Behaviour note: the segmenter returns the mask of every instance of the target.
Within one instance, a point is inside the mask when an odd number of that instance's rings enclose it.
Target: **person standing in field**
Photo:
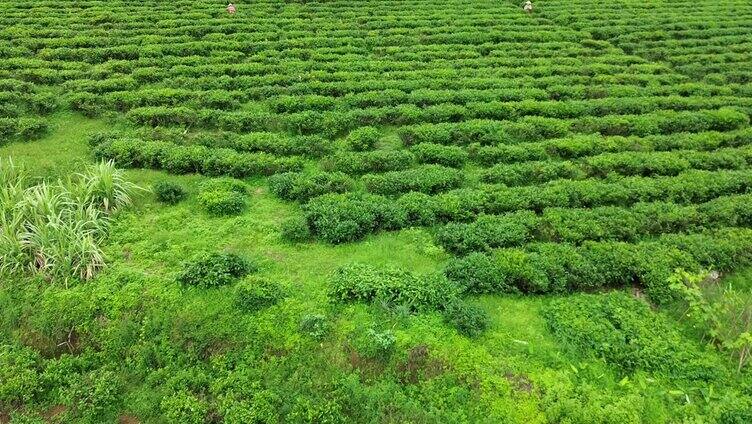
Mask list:
[[[236,13],[236,8],[234,4],[233,3],[229,3],[226,9],[227,9],[227,12],[232,15]]]
[[[529,15],[531,14],[533,10],[533,6],[530,0],[527,0],[522,9]]]

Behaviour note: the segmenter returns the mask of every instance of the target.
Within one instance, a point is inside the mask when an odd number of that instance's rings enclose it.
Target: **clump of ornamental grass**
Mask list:
[[[56,182],[41,182],[33,184],[22,168],[9,161],[0,161],[0,273],[20,273],[39,274],[51,281],[62,280],[66,282],[71,278],[89,280],[105,265],[104,255],[100,247],[106,236],[113,215],[131,205],[134,193],[140,188],[124,179],[122,171],[115,169],[113,162],[102,162],[90,167],[84,172]]]

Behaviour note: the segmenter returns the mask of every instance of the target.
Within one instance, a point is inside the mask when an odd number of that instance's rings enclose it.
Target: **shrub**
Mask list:
[[[217,252],[200,255],[184,265],[184,269],[177,277],[178,282],[185,285],[206,288],[227,285],[246,275],[257,271],[258,267],[255,263],[243,257],[233,253],[222,253]]]
[[[25,140],[35,140],[40,138],[46,134],[49,130],[49,126],[45,121],[35,118],[21,117],[18,122],[17,132],[20,139]]]
[[[18,121],[13,118],[0,117],[0,143],[6,142],[12,138],[17,133]]]
[[[246,184],[239,180],[231,178],[213,178],[202,183],[199,187],[200,191],[228,191],[237,193],[243,195],[247,194],[248,188]]]
[[[458,170],[437,165],[424,165],[419,167],[402,171],[393,171],[380,174],[373,174],[365,175],[361,179],[366,189],[370,192],[383,195],[394,195],[413,191],[432,194],[459,187],[464,182],[464,174]]]
[[[421,143],[409,149],[414,153],[418,163],[427,164],[436,164],[448,167],[459,168],[463,167],[468,158],[468,154],[463,148],[455,146],[446,146],[438,144],[428,143]]]
[[[490,256],[478,253],[473,253],[462,259],[456,259],[449,262],[444,271],[445,275],[451,280],[457,282],[465,292],[478,294],[483,293],[494,293],[513,292],[517,290],[516,287],[511,286],[501,268],[496,265]]]
[[[436,242],[450,252],[457,254],[465,254],[472,251],[482,251],[500,247],[509,247],[521,245],[532,240],[540,220],[532,211],[519,211],[500,216],[480,215],[476,221],[470,224],[458,223],[450,223],[439,229],[435,234]]]
[[[204,423],[209,412],[209,407],[205,401],[187,392],[179,392],[162,399],[160,406],[161,411],[168,423],[181,424],[200,424]]]
[[[435,198],[425,193],[411,192],[400,197],[396,202],[397,207],[404,211],[406,218],[406,225],[423,226],[431,226],[436,223],[439,206]]]
[[[100,97],[94,94],[86,92],[78,92],[68,96],[68,101],[72,109],[79,112],[88,117],[96,117],[102,114],[104,106],[103,102]]]
[[[479,307],[459,300],[455,300],[447,304],[443,312],[445,321],[453,326],[462,334],[471,337],[476,337],[485,331],[490,326],[490,319],[485,310]]]
[[[58,107],[58,103],[56,94],[48,92],[44,92],[42,93],[38,93],[32,96],[29,100],[29,107],[34,113],[42,115],[46,115],[51,113],[55,111]]]
[[[3,344],[0,348],[0,407],[7,407],[9,410],[11,405],[19,405],[30,404],[40,391],[42,382],[38,373],[38,363],[40,359],[37,354],[30,349],[26,348],[17,348],[11,345]]]
[[[124,166],[163,169],[172,173],[182,174],[199,172],[212,176],[224,175],[239,178],[256,175],[271,175],[279,172],[300,171],[306,163],[299,157],[278,157],[265,153],[242,153],[228,148],[209,148],[205,146],[196,144],[186,145],[179,145],[163,141],[151,141],[136,139],[116,139],[111,142],[100,144],[95,150],[96,157],[111,159]]]
[[[367,151],[373,149],[380,138],[380,133],[376,128],[367,126],[356,129],[350,132],[346,139],[347,145],[354,151]]]
[[[328,172],[321,172],[308,175],[299,173],[287,173],[277,174],[269,178],[269,184],[270,190],[276,195],[287,200],[295,200],[300,202],[304,202],[314,197],[329,193],[342,193],[353,190],[354,184],[353,180],[345,174],[340,172],[326,173]]]
[[[483,170],[480,177],[481,181],[489,183],[499,183],[511,186],[518,186],[538,184],[557,179],[565,179],[578,180],[585,179],[588,175],[582,167],[574,163],[563,161],[542,161],[540,162],[527,162],[515,164],[499,164],[487,169]]]
[[[322,165],[326,170],[333,171],[339,171],[351,175],[357,175],[372,172],[374,173],[407,169],[414,163],[415,159],[414,155],[408,151],[404,150],[376,150],[367,152],[341,152],[323,159]]]
[[[717,402],[718,415],[717,422],[724,424],[743,424],[752,422],[752,397],[732,394],[725,396]]]
[[[456,285],[440,275],[416,276],[408,272],[392,267],[377,268],[369,265],[355,263],[338,268],[329,278],[329,295],[332,300],[343,302],[352,301],[372,302],[381,301],[397,305],[405,306],[413,311],[440,309],[447,302],[455,298],[459,292]]]
[[[197,198],[201,206],[212,216],[232,216],[237,215],[243,212],[247,206],[246,198],[247,190],[247,186],[241,181],[230,178],[219,178],[209,180],[201,184],[199,194]]]
[[[213,216],[217,217],[238,215],[244,211],[247,205],[245,196],[232,191],[205,191],[199,193],[197,199],[206,212]]]
[[[160,181],[153,186],[153,190],[158,200],[166,204],[173,205],[178,203],[186,198],[187,192],[185,188],[179,183],[168,181]]]
[[[281,226],[281,235],[282,239],[292,242],[304,242],[310,240],[311,236],[310,227],[309,229],[308,223],[304,216],[294,216],[284,221]]]
[[[546,243],[530,244],[527,249],[504,249],[495,251],[491,256],[475,253],[464,258],[451,260],[445,269],[445,275],[467,290],[474,293],[520,290],[533,293],[546,293],[579,290],[590,290],[600,287],[622,287],[640,283],[653,302],[664,304],[675,300],[667,281],[676,269],[696,270],[701,267],[717,267],[723,270],[752,263],[752,256],[747,249],[752,247],[752,232],[746,229],[722,229],[711,232],[690,235],[678,234],[665,235],[653,240],[632,244],[620,242],[587,242],[577,246],[565,243]]]
[[[354,193],[352,194],[328,194],[311,199],[303,208],[311,232],[321,239],[331,243],[340,243],[358,240],[368,234],[380,229],[396,229],[404,227],[406,220],[405,212],[400,209],[380,196]]]
[[[90,147],[94,147],[116,140],[121,134],[117,132],[108,131],[104,132],[97,132],[90,135],[87,139],[87,143]]]
[[[396,343],[396,338],[394,334],[391,330],[379,331],[373,328],[370,328],[358,334],[353,341],[354,346],[358,354],[366,358],[373,359],[387,360],[391,356],[395,349]]]
[[[230,140],[227,142],[228,146],[236,150],[241,151],[265,152],[285,156],[290,156],[297,155],[317,158],[332,151],[333,147],[332,142],[319,136],[288,136],[270,132],[252,132]],[[211,140],[213,145],[215,140]]]
[[[235,289],[234,300],[236,306],[240,309],[246,312],[254,312],[265,308],[275,304],[284,297],[284,292],[281,286],[275,282],[264,278],[254,277],[245,278]]]

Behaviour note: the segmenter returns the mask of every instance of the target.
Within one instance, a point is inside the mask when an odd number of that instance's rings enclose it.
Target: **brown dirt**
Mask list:
[[[514,389],[521,392],[529,393],[533,390],[534,386],[531,380],[526,376],[522,374],[518,374],[510,372],[506,372],[503,377],[508,380],[511,384]]]
[[[283,357],[288,355],[289,354],[289,350],[283,348],[279,348],[267,347],[265,350],[265,355],[268,357]]]
[[[121,414],[118,418],[118,424],[140,424],[140,420],[136,417],[132,415],[128,414]]]
[[[645,299],[645,296],[642,290],[639,286],[633,286],[631,292],[632,290],[632,294],[636,299],[643,300]]]
[[[421,381],[428,380],[444,373],[447,367],[441,360],[435,358],[431,358],[428,346],[420,344],[413,347],[409,352],[406,361],[397,365],[397,369],[400,375],[400,381],[404,384],[415,384]]]
[[[201,353],[201,357],[206,360],[216,356],[224,354],[233,350],[234,345],[228,341],[224,340],[218,340],[205,347]]]
[[[373,359],[361,356],[355,349],[348,345],[345,347],[348,359],[348,362],[352,369],[358,372],[364,380],[370,380],[377,379],[384,371],[384,364],[377,359]]]
[[[64,413],[68,410],[67,406],[60,404],[53,406],[48,409],[43,413],[42,412],[42,417],[45,422],[49,423],[56,422],[55,418]]]

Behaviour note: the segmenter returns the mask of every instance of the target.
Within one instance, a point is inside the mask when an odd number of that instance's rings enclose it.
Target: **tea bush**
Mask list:
[[[383,331],[379,331],[373,328],[369,328],[356,336],[353,341],[356,351],[365,358],[374,359],[387,360],[394,353],[396,342],[396,338],[391,330],[387,330]]]
[[[459,187],[464,182],[464,174],[457,170],[437,165],[425,165],[420,167],[402,171],[393,171],[380,174],[367,174],[360,179],[368,192],[383,195],[394,195],[409,192],[421,192],[429,194],[433,194]]]
[[[468,153],[462,148],[454,146],[446,146],[438,144],[426,143],[421,143],[414,146],[410,149],[415,155],[417,162],[423,164],[436,164],[448,167],[458,168],[462,168],[468,159]]]
[[[490,324],[490,319],[486,312],[481,308],[461,301],[455,300],[447,304],[443,313],[446,321],[455,328],[462,334],[471,337],[475,337],[486,331]]]
[[[332,300],[343,302],[351,301],[370,302],[381,301],[393,304],[406,306],[413,311],[441,309],[444,304],[454,299],[459,293],[457,287],[452,282],[440,275],[431,275],[419,277],[400,269],[387,267],[383,268],[378,268],[364,264],[355,263],[336,269],[329,279],[329,296]]]
[[[354,181],[344,173],[338,172],[329,173],[325,172],[320,172],[309,175],[297,173],[284,173],[275,175],[269,178],[269,183],[270,191],[282,198],[288,200],[295,200],[301,202],[305,202],[314,197],[329,193],[343,193],[353,190],[354,186]]]
[[[268,279],[253,276],[245,279],[235,287],[235,305],[244,312],[254,312],[275,304],[284,297],[284,291],[281,286],[277,283]]]
[[[243,182],[228,178],[211,179],[201,184],[197,200],[204,210],[210,215],[218,217],[239,215],[247,208],[247,187]]]
[[[246,208],[247,204],[245,196],[233,191],[203,191],[198,194],[197,199],[204,210],[210,215],[219,217],[226,216],[232,216],[241,214]]]
[[[380,132],[376,128],[368,126],[359,128],[350,132],[346,139],[346,141],[351,150],[356,151],[366,151],[373,150],[380,138]]]
[[[676,299],[668,286],[668,279],[676,268],[696,270],[702,267],[714,267],[723,270],[752,262],[752,256],[745,250],[747,246],[752,246],[752,233],[746,229],[722,229],[714,232],[688,235],[678,234],[669,234],[654,240],[632,244],[620,242],[586,242],[579,246],[563,243],[542,243],[531,245],[526,249],[505,249],[494,251],[492,255],[472,254],[464,258],[451,260],[444,271],[447,277],[456,282],[466,291],[477,293],[519,290],[530,293],[559,293],[605,287],[623,287],[638,283],[645,287],[647,293],[654,302],[666,304]]]
[[[173,205],[178,203],[187,197],[187,190],[181,185],[175,182],[167,181],[160,181],[153,186],[153,190],[158,200],[166,204]]]
[[[258,270],[258,266],[252,261],[236,254],[232,253],[225,253],[215,252],[200,255],[195,257],[191,261],[184,264],[183,269],[177,276],[177,281],[183,285],[207,288],[222,286],[230,284],[234,282],[238,279]]]
[[[282,239],[291,242],[303,242],[311,240],[311,233],[306,219],[302,216],[294,216],[282,222],[280,231]]]

